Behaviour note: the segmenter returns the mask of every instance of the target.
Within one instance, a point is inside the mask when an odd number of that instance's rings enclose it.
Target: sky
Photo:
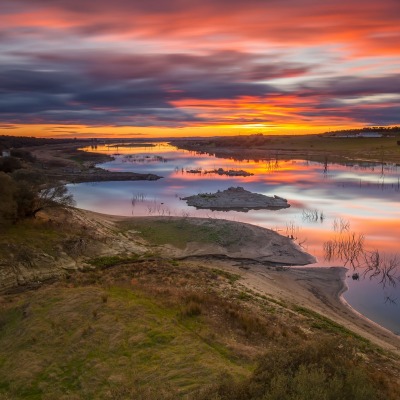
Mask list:
[[[400,0],[346,0],[326,1],[304,0],[95,0],[1,0],[0,8],[0,134],[61,137],[91,137],[95,136],[142,137],[224,135],[260,133],[269,134],[301,134],[367,126],[400,124]]]

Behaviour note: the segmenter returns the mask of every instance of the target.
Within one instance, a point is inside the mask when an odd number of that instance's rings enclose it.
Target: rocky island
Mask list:
[[[199,209],[224,210],[235,210],[247,212],[250,209],[271,209],[275,210],[290,207],[286,199],[276,196],[272,197],[248,191],[241,187],[231,187],[223,191],[218,191],[215,193],[203,193],[183,198],[189,206],[193,206]]]

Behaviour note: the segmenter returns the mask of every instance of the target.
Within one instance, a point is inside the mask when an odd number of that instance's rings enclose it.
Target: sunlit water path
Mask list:
[[[351,237],[362,242],[367,257],[374,256],[373,251],[378,250],[384,266],[400,263],[400,169],[393,165],[355,164],[351,165],[325,164],[300,160],[288,160],[238,161],[180,150],[165,143],[157,143],[152,147],[117,147],[98,146],[94,151],[113,155],[115,160],[99,166],[112,171],[127,171],[156,174],[164,177],[157,181],[107,182],[68,185],[79,207],[103,213],[128,216],[167,215],[190,216],[227,219],[250,223],[275,230],[284,235],[292,236],[309,252],[318,258],[317,266],[345,266],[350,268],[346,282],[350,289],[343,296],[354,308],[369,318],[395,332],[400,334],[400,283],[394,274],[394,282],[380,275],[371,278],[373,271],[364,276],[365,255],[352,260],[334,253],[327,260],[327,243],[338,245]],[[268,195],[278,195],[287,199],[292,207],[276,211],[254,210],[247,212],[198,210],[188,206],[181,198],[189,195],[226,189],[232,186],[242,186],[247,190]],[[219,168],[249,171],[255,175],[244,177],[232,177],[205,172]],[[356,271],[360,275],[357,281],[351,277]]]

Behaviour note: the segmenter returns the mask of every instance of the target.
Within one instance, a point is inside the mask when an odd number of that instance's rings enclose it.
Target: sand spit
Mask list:
[[[276,209],[274,210],[290,207],[286,199],[276,196],[272,197],[250,192],[241,187],[231,187],[223,191],[218,191],[215,193],[203,193],[196,195],[183,198],[189,206],[193,206],[199,209],[224,210],[236,210],[246,212],[251,209]]]
[[[155,229],[163,229],[167,225],[174,226],[174,230],[169,231],[170,235],[186,234],[186,243],[181,248],[167,244],[162,244],[154,248],[164,256],[181,259],[192,257],[202,257],[206,256],[223,257],[234,259],[250,260],[269,265],[308,265],[316,262],[315,257],[307,253],[291,239],[274,231],[249,224],[220,219],[200,218],[165,217],[142,217],[130,218],[122,217],[122,221],[143,221],[147,221],[149,226],[153,225]]]

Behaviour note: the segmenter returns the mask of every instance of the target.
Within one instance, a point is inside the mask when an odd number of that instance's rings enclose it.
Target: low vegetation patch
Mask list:
[[[148,218],[144,219],[138,218],[125,221],[119,223],[120,228],[125,231],[130,230],[135,230],[148,242],[155,245],[159,245],[170,244],[178,248],[184,249],[189,242],[210,243],[226,245],[230,243],[235,243],[239,241],[241,237],[240,226],[235,228],[227,223],[223,224],[215,224],[211,221],[206,221],[203,223],[199,223],[188,218],[170,218],[166,217],[161,219],[154,218],[150,219]]]
[[[235,381],[232,377],[225,377],[217,384],[204,391],[197,399],[240,400],[254,399],[267,400],[295,400],[324,399],[328,400],[349,399],[355,400],[378,399],[396,398],[398,392],[388,380],[382,380],[382,374],[371,375],[357,351],[357,347],[350,341],[324,338],[310,342],[292,344],[287,347],[270,350],[264,355],[250,378],[240,382]]]
[[[140,257],[137,255],[124,257],[120,255],[115,255],[113,256],[105,256],[92,259],[88,263],[100,269],[108,268],[116,265],[134,261],[137,261]]]
[[[311,327],[316,328],[314,329],[322,330],[326,332],[338,333],[346,336],[355,338],[361,342],[367,344],[371,343],[366,339],[349,330],[343,326],[322,315],[303,307],[295,306],[294,310],[310,318],[311,323]]]

